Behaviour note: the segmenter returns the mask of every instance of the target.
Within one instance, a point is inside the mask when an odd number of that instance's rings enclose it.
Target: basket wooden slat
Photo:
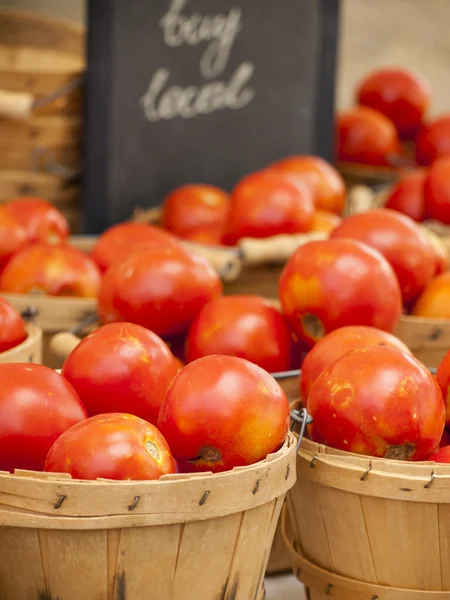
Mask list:
[[[14,198],[25,195],[41,197],[51,200],[60,209],[68,208],[74,205],[79,194],[79,188],[75,186],[63,190],[61,178],[52,174],[37,172],[30,172],[11,170],[0,170],[0,203],[5,203]]]
[[[44,116],[42,117],[31,117],[25,120],[0,119],[0,151],[3,153],[5,149],[11,150],[11,140],[14,140],[14,145],[24,147],[40,145],[47,146],[55,146],[60,147],[68,144],[68,139],[74,143],[81,139],[82,125],[82,120],[80,116],[69,117],[55,116]]]
[[[130,600],[210,600],[214,598],[245,600],[263,598],[263,580],[270,547],[286,492],[294,481],[295,446],[290,435],[284,447],[261,463],[218,475],[206,474],[169,476],[158,482],[81,482],[55,476],[37,478],[25,473],[0,476],[14,492],[2,498],[0,507],[0,593],[2,600],[28,600],[32,598],[60,598],[66,600],[89,600],[126,598]],[[59,509],[55,507],[55,502],[64,492],[65,498]],[[129,507],[138,495],[140,500],[132,512]],[[259,490],[254,494],[255,484],[260,479]],[[206,500],[200,503],[205,491],[209,492]],[[17,503],[24,507],[17,513]]]
[[[296,550],[307,560],[321,568],[339,576],[372,585],[373,594],[377,594],[376,585],[403,590],[405,594],[397,596],[380,595],[380,598],[407,598],[405,590],[450,593],[450,577],[442,575],[448,568],[450,540],[450,466],[431,463],[405,463],[355,455],[336,451],[305,440],[297,458],[298,482],[289,494],[287,502]]]
[[[26,327],[28,336],[26,340],[17,346],[7,351],[0,353],[0,363],[20,363],[27,362],[42,364],[42,330],[34,324],[29,323]]]

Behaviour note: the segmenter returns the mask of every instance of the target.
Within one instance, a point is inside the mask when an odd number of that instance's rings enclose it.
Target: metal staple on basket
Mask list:
[[[431,477],[429,481],[424,485],[425,490],[426,489],[430,488],[436,476],[435,475],[433,470],[431,473]]]

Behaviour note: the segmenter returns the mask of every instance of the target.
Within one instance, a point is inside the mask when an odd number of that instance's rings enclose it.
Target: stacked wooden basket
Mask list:
[[[41,196],[54,202],[66,216],[75,231],[78,226],[79,187],[70,185],[68,181],[81,167],[82,105],[82,79],[85,66],[84,51],[84,32],[81,27],[20,12],[1,10],[0,18],[0,203],[18,196]]]

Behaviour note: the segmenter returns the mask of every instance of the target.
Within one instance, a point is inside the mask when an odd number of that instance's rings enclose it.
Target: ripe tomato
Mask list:
[[[421,128],[416,139],[416,160],[419,165],[430,165],[439,158],[450,155],[450,113],[439,117]]]
[[[113,262],[117,262],[123,260],[128,257],[131,252],[144,243],[148,246],[152,245],[157,248],[179,246],[175,237],[159,228],[141,223],[129,222],[124,222],[111,227],[100,235],[91,252],[91,257],[103,273],[110,267]]]
[[[292,156],[279,161],[273,164],[270,168],[291,174],[299,177],[311,188],[316,208],[320,210],[327,211],[332,213],[341,214],[345,205],[346,191],[345,184],[341,176],[334,166],[317,156]]]
[[[99,298],[99,313],[102,322],[125,321],[139,324],[165,338],[186,333],[191,323],[206,303],[220,295],[223,290],[218,276],[208,261],[202,257],[191,254],[181,248],[168,248],[141,247],[139,251],[132,254],[126,259],[112,265],[103,278]]]
[[[224,244],[222,243],[224,232],[223,227],[217,227],[215,228],[208,228],[191,230],[183,236],[183,240],[188,241],[199,244],[210,245],[222,246]]]
[[[450,155],[436,160],[430,168],[428,176],[425,181],[424,188],[424,199],[427,210],[431,218],[442,222],[448,225],[450,224]]]
[[[279,281],[279,295],[283,310],[294,332],[310,347],[332,330],[348,325],[366,325],[392,332],[395,328],[402,313],[401,295],[397,279],[390,265],[380,253],[366,245],[353,240],[330,240],[310,242],[297,249],[284,268]]]
[[[26,325],[19,313],[4,299],[0,297],[0,352],[4,352],[22,343],[27,337]]]
[[[360,105],[367,106],[382,113],[393,122],[402,138],[409,139],[415,134],[421,123],[424,115],[431,103],[431,88],[429,82],[416,73],[407,69],[383,68],[375,71],[366,76],[359,86],[357,93],[357,100]]]
[[[425,288],[413,307],[411,313],[412,315],[421,317],[434,318],[450,319],[450,272],[445,272],[435,277]]]
[[[86,411],[74,389],[63,377],[51,369],[41,365],[15,363],[17,364],[0,364],[0,379],[2,383],[0,391],[0,470],[12,471],[16,469],[42,470],[47,453],[55,440],[67,429],[87,417]]]
[[[433,461],[437,463],[450,463],[450,446],[447,445],[442,447],[438,450],[431,456],[429,457],[428,461]]]
[[[94,262],[84,253],[74,248],[66,246],[50,246],[46,244],[33,244],[20,251],[10,260],[0,277],[0,289],[5,292],[18,293],[42,293],[54,296],[97,297],[100,284],[100,273]]]
[[[420,222],[425,220],[426,216],[426,211],[424,193],[424,185],[427,174],[424,170],[416,170],[401,178],[393,187],[389,195],[385,204],[386,208],[395,210],[404,214],[416,221]]]
[[[133,414],[155,424],[163,398],[178,369],[173,356],[165,343],[154,333],[138,325],[127,323],[112,323],[99,328],[82,340],[67,358],[62,369],[62,373],[78,393],[90,416],[101,413],[118,412]]]
[[[395,211],[388,209],[378,209],[352,215],[330,234],[330,238],[336,239],[349,238],[363,242],[377,250],[388,260],[397,276],[400,286],[404,303],[409,303],[415,300],[436,272],[436,255],[430,241],[421,228],[411,219]]]
[[[314,214],[312,223],[311,227],[311,231],[321,231],[329,233],[339,225],[342,223],[342,218],[337,215],[333,213],[321,210],[317,210]]]
[[[233,245],[240,239],[246,237],[261,238],[273,236],[279,234],[300,233],[310,231],[314,210],[314,201],[310,189],[297,177],[272,170],[266,170],[253,173],[243,178],[237,185],[233,191],[225,239],[226,243]]]
[[[224,230],[229,208],[229,195],[221,189],[210,185],[190,184],[179,187],[171,192],[166,198],[163,205],[162,222],[164,227],[179,237],[183,238],[197,230]]]
[[[449,390],[450,382],[450,352],[447,352],[440,364],[437,371],[436,376],[436,380],[442,392],[444,400],[446,407],[446,424],[450,426],[450,388]]]
[[[288,370],[291,365],[291,352],[292,346],[290,333],[286,321],[276,308],[263,298],[258,296],[236,296],[222,297],[212,301],[205,306],[194,321],[189,331],[186,342],[186,357],[188,362],[213,354],[229,355],[247,359],[271,373]]]
[[[0,271],[2,270],[13,255],[27,245],[28,241],[28,234],[26,229],[8,212],[4,206],[0,206]]]
[[[338,115],[337,124],[337,158],[342,161],[372,165],[389,165],[389,156],[400,154],[400,144],[395,126],[387,117],[375,110],[365,107],[356,107]]]
[[[21,197],[6,203],[5,208],[13,218],[14,218],[27,230],[30,241],[44,242],[57,245],[65,242],[69,234],[69,226],[64,215],[49,202],[41,198],[29,197]]]
[[[256,365],[243,359],[228,356],[212,355],[197,360],[184,368],[177,376],[166,394],[158,420],[158,427],[168,442],[174,456],[182,469],[191,470],[220,472],[239,466],[249,465],[264,459],[268,454],[277,450],[283,444],[289,428],[289,403],[283,391],[273,377]]]
[[[312,385],[323,370],[329,366],[336,360],[348,352],[355,349],[373,346],[391,346],[410,354],[410,351],[406,345],[392,334],[372,327],[360,326],[347,326],[332,331],[316,344],[307,355],[303,363],[302,367],[300,383],[300,391],[303,399],[307,401]]]
[[[308,400],[308,411],[314,419],[309,431],[314,441],[339,449],[371,456],[405,460],[426,460],[438,447],[444,428],[445,412],[442,394],[431,373],[413,356],[391,347],[374,346],[354,350],[342,356],[321,373],[312,386]]]
[[[163,475],[175,472],[175,464],[169,448],[163,436],[154,426],[144,420],[133,415],[114,413],[97,415],[75,425],[66,431],[55,441],[46,458],[44,470],[49,472],[66,473],[77,479],[94,480],[98,478],[121,480],[157,480]]]

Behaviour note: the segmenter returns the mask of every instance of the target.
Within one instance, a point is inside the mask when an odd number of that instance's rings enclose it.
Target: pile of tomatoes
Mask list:
[[[450,114],[445,114],[433,119],[425,120],[432,101],[432,91],[429,82],[417,73],[405,68],[381,68],[367,75],[361,82],[356,91],[356,106],[339,114],[337,120],[337,156],[340,161],[378,166],[395,165],[399,157],[412,142],[414,161],[421,166],[428,166],[438,159],[450,155]]]

